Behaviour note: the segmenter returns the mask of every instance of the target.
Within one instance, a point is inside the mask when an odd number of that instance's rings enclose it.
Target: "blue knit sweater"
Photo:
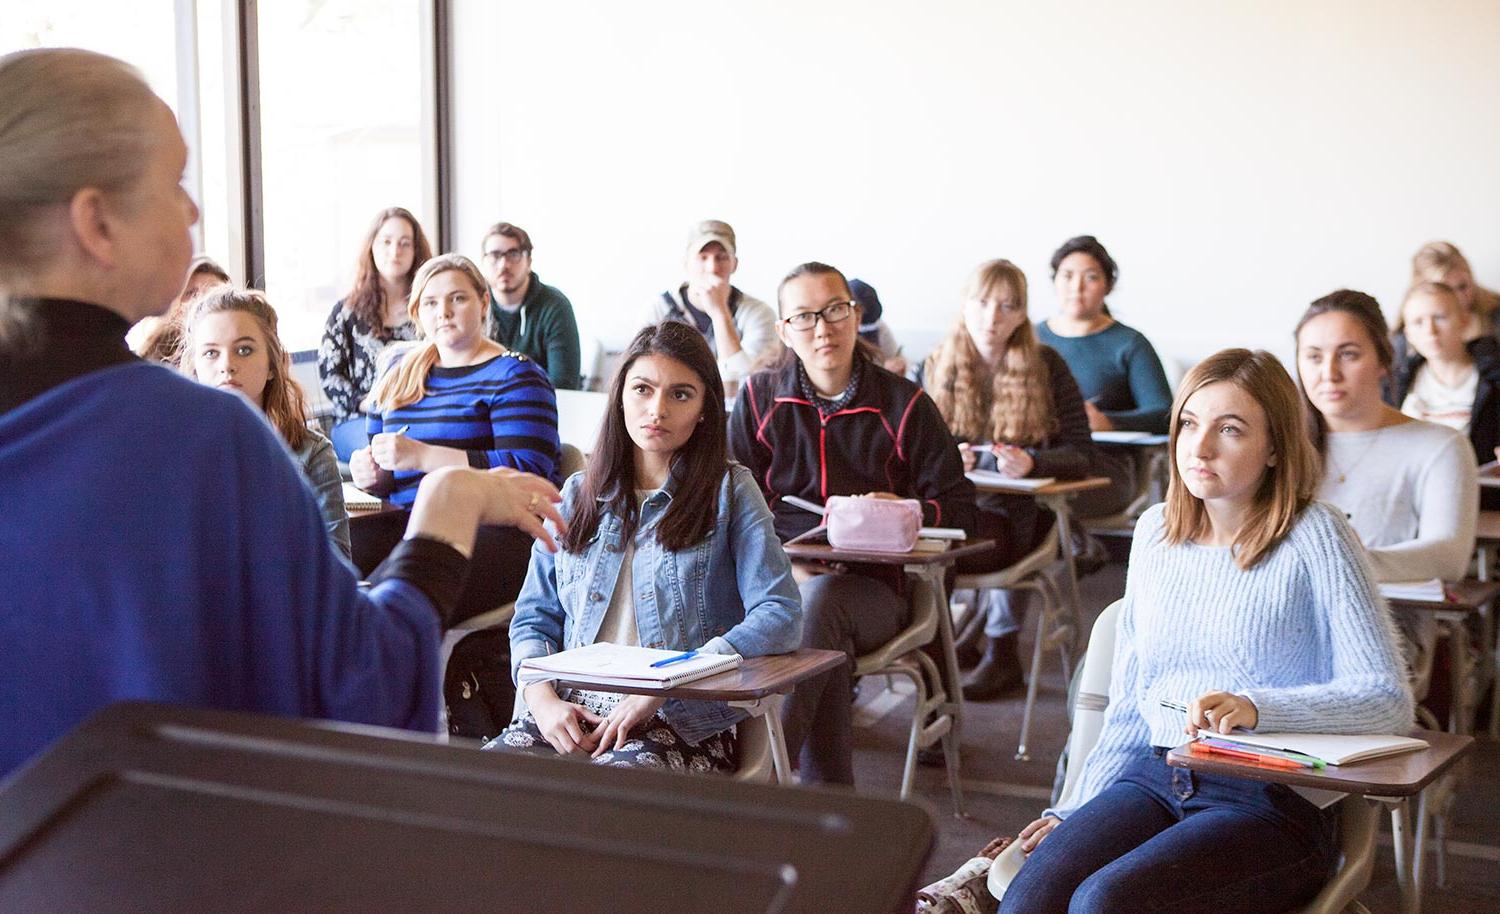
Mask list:
[[[439,705],[439,616],[421,589],[395,578],[364,592],[329,540],[313,494],[276,433],[244,399],[197,384],[160,366],[134,362],[101,369],[59,385],[0,416],[0,577],[5,593],[0,599],[0,733],[0,776],[106,704],[123,699],[148,699],[216,708],[436,730]]]
[[[1248,572],[1236,566],[1230,548],[1165,544],[1163,505],[1152,506],[1137,522],[1112,667],[1109,704],[1100,736],[1084,767],[1076,806],[1048,811],[1063,818],[1114,782],[1128,764],[1152,746],[1174,747],[1186,741],[1183,714],[1160,705],[1162,699],[1185,703],[1208,691],[1223,690],[1247,696],[1257,706],[1259,732],[1404,733],[1413,725],[1413,702],[1387,608],[1378,593],[1359,542],[1340,513],[1320,501],[1303,511],[1285,540]]]
[[[558,483],[559,436],[555,392],[546,374],[533,360],[507,353],[475,365],[451,368],[433,367],[426,378],[426,396],[412,404],[369,414],[368,423],[369,436],[408,427],[405,435],[428,444],[466,451],[470,467],[485,469],[504,466],[536,474]],[[419,471],[397,470],[390,502],[403,507],[411,507],[423,473]]]

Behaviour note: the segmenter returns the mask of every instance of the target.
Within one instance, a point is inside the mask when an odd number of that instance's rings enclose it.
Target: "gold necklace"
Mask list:
[[[1354,462],[1346,471],[1340,468],[1337,462],[1333,458],[1330,450],[1328,456],[1329,463],[1338,474],[1336,481],[1337,485],[1346,483],[1348,473],[1353,471],[1371,451],[1375,450],[1379,440],[1386,426],[1382,426],[1378,429],[1369,447],[1361,451]]]

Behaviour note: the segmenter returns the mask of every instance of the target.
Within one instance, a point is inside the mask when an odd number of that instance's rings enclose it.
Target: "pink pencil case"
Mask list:
[[[837,549],[860,550],[879,552],[909,552],[916,546],[922,522],[921,504],[915,499],[897,500],[867,497],[833,496],[827,500],[824,522],[829,544]]]

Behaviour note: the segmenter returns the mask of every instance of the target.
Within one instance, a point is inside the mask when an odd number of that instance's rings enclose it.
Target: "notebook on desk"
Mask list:
[[[970,481],[978,485],[1002,486],[1019,490],[1032,490],[1041,488],[1051,484],[1056,481],[1055,477],[1023,477],[1019,478],[1006,476],[996,471],[984,470],[970,470],[965,475]]]
[[[599,686],[628,686],[667,689],[739,667],[743,661],[741,655],[674,651],[598,642],[555,654],[523,660],[518,671],[518,684],[523,687],[535,682],[562,679]]]
[[[378,496],[372,495],[358,488],[351,483],[345,482],[342,486],[345,509],[372,510],[381,508],[381,500]]]
[[[1424,749],[1430,745],[1424,740],[1412,737],[1392,735],[1364,735],[1285,733],[1253,733],[1236,731],[1226,735],[1209,730],[1200,730],[1198,735],[1222,742],[1231,742],[1254,748],[1287,751],[1311,757],[1334,767]]]
[[[1378,585],[1381,595],[1388,600],[1401,600],[1415,602],[1444,602],[1446,597],[1443,581],[1435,578],[1427,581],[1393,582],[1382,583]]]

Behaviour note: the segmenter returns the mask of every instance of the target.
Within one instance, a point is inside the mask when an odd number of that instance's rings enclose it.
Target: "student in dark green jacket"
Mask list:
[[[490,338],[512,351],[524,354],[545,370],[555,389],[581,389],[581,360],[579,334],[571,302],[559,289],[542,283],[531,267],[532,241],[523,228],[501,221],[488,229],[483,240],[483,266],[490,285]]]

